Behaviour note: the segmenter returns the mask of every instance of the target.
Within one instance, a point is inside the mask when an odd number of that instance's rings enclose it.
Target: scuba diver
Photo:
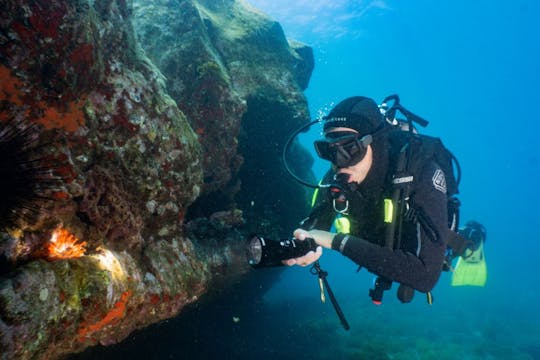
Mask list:
[[[319,185],[311,214],[292,235],[299,244],[308,239],[315,244],[307,254],[283,260],[282,264],[305,266],[318,263],[323,248],[337,251],[377,276],[374,287],[370,292],[373,303],[380,304],[385,290],[389,290],[393,282],[400,283],[397,294],[402,303],[411,301],[416,290],[427,294],[428,302],[432,302],[431,293],[443,270],[452,269],[451,260],[460,255],[456,270],[462,270],[453,285],[485,285],[486,274],[483,247],[486,232],[482,225],[471,221],[458,233],[456,217],[460,202],[453,195],[458,192],[459,177],[455,179],[452,162],[456,158],[441,144],[440,139],[417,134],[410,117],[425,127],[428,123],[400,106],[397,95],[392,96],[398,106],[387,112],[370,98],[359,96],[350,97],[337,104],[323,120],[324,139],[314,142],[318,157],[331,162],[332,166]],[[396,109],[407,116],[407,121],[398,122],[394,117]]]

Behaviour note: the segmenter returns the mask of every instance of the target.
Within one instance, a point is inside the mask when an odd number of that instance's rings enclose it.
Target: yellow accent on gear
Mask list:
[[[461,257],[459,258],[452,275],[451,286],[485,286],[487,279],[487,266],[484,253],[484,245],[482,241],[477,250],[473,252],[470,256],[465,258]]]
[[[325,303],[325,297],[324,286],[323,279],[321,278],[319,278],[320,294],[320,298],[322,303]]]
[[[318,196],[319,190],[319,188],[316,188],[313,193],[311,203],[311,207],[314,207],[315,204]],[[320,184],[320,183],[322,180],[318,183]]]
[[[340,216],[335,218],[334,224],[335,228],[338,233],[349,234],[350,232],[350,222],[348,218],[344,216]]]
[[[391,199],[384,199],[384,222],[387,223],[392,223],[393,219],[393,208],[394,210],[393,204]]]

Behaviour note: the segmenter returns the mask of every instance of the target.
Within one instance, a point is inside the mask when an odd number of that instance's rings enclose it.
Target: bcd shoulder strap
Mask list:
[[[431,160],[435,161],[441,168],[445,174],[448,194],[450,196],[458,193],[458,185],[459,179],[457,179],[454,173],[453,160],[453,154],[445,147],[440,138],[420,134],[412,133],[408,131],[397,130],[390,133],[390,141],[393,148],[401,148],[404,144],[408,144],[410,153],[407,166],[408,172],[415,174],[419,172],[426,163]]]
[[[459,192],[459,172],[457,179],[454,170],[454,155],[445,147],[440,138],[398,130],[391,134],[391,141],[394,147],[408,145],[409,157],[408,155],[407,171],[411,174],[417,174],[428,161],[434,161],[440,166],[444,173],[447,186],[447,191],[448,225],[447,244],[451,251],[451,258],[461,256],[469,246],[469,242],[465,239],[457,232],[459,225],[459,208],[461,204],[459,200],[456,196]],[[459,164],[455,163],[459,171]]]

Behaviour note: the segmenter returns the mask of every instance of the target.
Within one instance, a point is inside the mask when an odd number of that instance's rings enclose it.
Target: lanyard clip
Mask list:
[[[343,209],[338,209],[338,207],[336,205],[336,200],[338,204],[343,204],[343,201],[341,201],[338,199],[333,199],[333,209],[338,213],[347,215],[347,212],[349,208],[349,201],[347,200],[344,201],[345,205]]]

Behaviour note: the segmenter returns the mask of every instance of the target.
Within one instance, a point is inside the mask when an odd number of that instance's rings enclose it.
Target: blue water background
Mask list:
[[[540,103],[540,31],[537,26],[540,3],[533,1],[379,1],[322,1],[248,0],[281,23],[287,36],[311,45],[314,49],[316,64],[309,87],[306,92],[312,117],[318,117],[347,96],[366,95],[380,101],[389,94],[398,93],[404,106],[430,121],[430,125],[420,132],[440,137],[459,159],[464,174],[461,184],[462,223],[473,218],[483,223],[489,232],[486,247],[489,275],[486,287],[450,287],[450,274],[444,273],[434,291],[435,302],[432,307],[427,306],[422,294],[417,294],[413,304],[403,305],[395,301],[394,290],[387,294],[382,307],[371,306],[367,291],[374,277],[364,270],[356,274],[356,266],[346,259],[327,250],[320,263],[330,272],[329,280],[353,327],[365,329],[366,325],[374,333],[407,334],[412,337],[444,339],[457,332],[454,345],[469,336],[471,341],[461,347],[477,349],[478,358],[493,357],[540,358],[540,350],[533,344],[540,344],[540,311],[538,305],[540,290],[538,216],[540,197],[540,151],[538,147],[538,121],[537,108]],[[317,301],[318,282],[306,269],[295,268],[286,271],[266,297],[270,304],[285,302],[294,307],[296,302]],[[320,135],[320,129],[314,129],[301,140],[311,149],[311,142]],[[329,303],[312,317],[334,317]],[[320,176],[328,166],[319,159],[313,169]],[[421,331],[432,326],[434,335]]]

